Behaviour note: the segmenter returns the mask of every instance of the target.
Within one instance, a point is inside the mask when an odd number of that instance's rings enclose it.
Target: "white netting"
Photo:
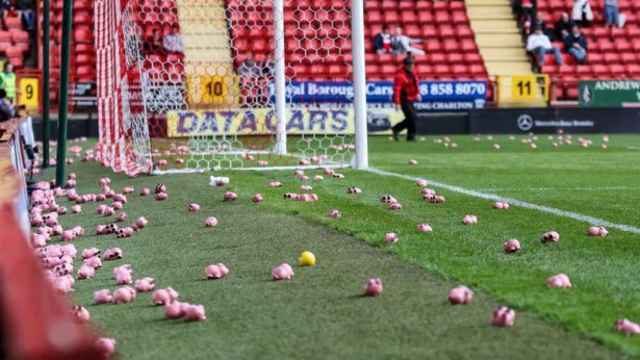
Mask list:
[[[337,105],[315,102],[313,97],[297,98],[295,91],[286,91],[287,114],[286,118],[289,155],[275,155],[277,120],[275,114],[274,91],[276,55],[275,44],[282,39],[285,51],[285,73],[287,85],[293,89],[308,81],[351,81],[351,49],[350,8],[347,2],[339,0],[284,0],[284,32],[275,34],[273,0],[133,0],[126,2],[121,20],[123,56],[128,68],[137,68],[140,74],[123,77],[120,87],[124,127],[133,135],[132,148],[140,165],[152,158],[156,164],[162,159],[174,160],[177,168],[211,169],[294,165],[300,162],[328,165],[349,165],[353,156],[353,111],[349,103]]]

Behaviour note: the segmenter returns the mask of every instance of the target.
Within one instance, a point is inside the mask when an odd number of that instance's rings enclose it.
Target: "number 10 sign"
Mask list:
[[[188,100],[191,106],[203,106],[230,105],[234,103],[232,96],[230,96],[230,84],[234,84],[236,82],[228,76],[211,75],[202,75],[198,76],[188,76]]]

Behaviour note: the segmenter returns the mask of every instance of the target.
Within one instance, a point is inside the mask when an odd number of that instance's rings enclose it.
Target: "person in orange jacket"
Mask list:
[[[398,110],[401,109],[405,117],[403,121],[392,127],[393,136],[394,140],[398,141],[398,135],[402,130],[407,129],[407,141],[415,141],[416,125],[417,115],[414,106],[414,102],[420,101],[419,85],[419,81],[414,71],[414,62],[413,57],[409,56],[404,59],[402,69],[395,75],[394,84],[393,100]]]

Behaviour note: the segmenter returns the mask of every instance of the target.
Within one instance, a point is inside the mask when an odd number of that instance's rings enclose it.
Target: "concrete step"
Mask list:
[[[476,34],[476,42],[480,48],[486,47],[497,48],[522,48],[523,44],[521,38],[519,34]]]
[[[522,75],[531,74],[531,65],[527,62],[501,62],[485,61],[485,63],[488,73],[493,76],[502,75]]]
[[[528,61],[528,57],[524,49],[520,48],[498,48],[484,47],[479,50],[484,60],[487,61],[517,61],[515,62],[524,61],[524,62]]]
[[[509,0],[466,0],[465,2],[467,6],[467,7],[472,6],[510,6],[510,4]]]
[[[512,19],[508,20],[485,20],[475,19],[471,20],[472,26],[476,34],[483,33],[513,34],[518,34],[519,32],[515,22]]]
[[[509,6],[468,6],[467,11],[469,18],[473,20],[478,19],[497,19],[512,20],[514,19],[513,15]]]

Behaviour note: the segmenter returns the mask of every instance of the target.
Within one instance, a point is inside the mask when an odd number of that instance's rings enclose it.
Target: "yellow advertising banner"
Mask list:
[[[260,108],[258,109],[243,109],[224,111],[174,111],[167,113],[167,133],[169,137],[212,136],[217,135],[266,135],[275,133],[277,123],[273,109]],[[354,116],[352,108],[321,108],[315,109],[300,108],[287,110],[287,134],[354,134]],[[403,120],[403,114],[393,109],[370,109],[368,113],[368,130],[370,134],[385,134],[390,133],[390,127]]]

